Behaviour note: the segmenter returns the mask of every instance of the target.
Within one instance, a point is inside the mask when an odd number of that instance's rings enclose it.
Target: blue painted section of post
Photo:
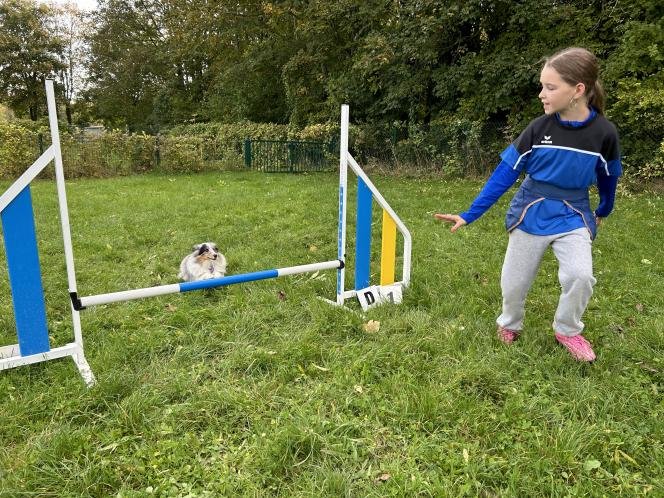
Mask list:
[[[340,261],[345,261],[345,250],[343,241],[344,217],[344,186],[340,186],[339,191],[339,206],[338,229],[338,251],[337,256]],[[342,292],[342,268],[337,269],[337,296]]]
[[[18,340],[20,355],[25,356],[46,352],[50,351],[46,317],[44,295],[41,276],[30,189],[29,184],[13,199],[1,213],[3,231]]]
[[[180,292],[184,292],[212,288],[229,285],[278,277],[278,270],[274,269],[229,276],[192,282],[185,282],[180,284]]]
[[[371,234],[372,210],[372,194],[370,189],[362,179],[358,177],[357,198],[356,237],[355,284],[355,290],[364,289],[370,285]]]

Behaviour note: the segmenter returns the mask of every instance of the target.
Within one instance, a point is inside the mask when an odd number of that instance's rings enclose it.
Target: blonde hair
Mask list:
[[[585,85],[588,104],[596,108],[599,113],[603,114],[605,102],[605,93],[599,78],[599,66],[597,58],[591,52],[586,49],[577,47],[571,47],[560,51],[545,60],[545,65],[553,68],[561,77],[565,82],[573,86],[580,82]]]

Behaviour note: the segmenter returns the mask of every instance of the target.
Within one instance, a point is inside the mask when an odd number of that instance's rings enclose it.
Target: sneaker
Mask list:
[[[557,333],[555,335],[556,340],[564,346],[576,360],[580,361],[591,362],[595,360],[596,356],[589,341],[587,341],[581,334],[570,337],[561,335]]]
[[[519,338],[519,332],[499,326],[498,325],[497,331],[497,335],[499,340],[504,343],[509,345]]]

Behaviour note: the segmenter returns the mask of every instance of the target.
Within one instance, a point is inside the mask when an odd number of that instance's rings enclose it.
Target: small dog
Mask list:
[[[180,271],[177,277],[185,281],[193,281],[217,278],[225,276],[226,271],[227,261],[223,254],[220,253],[215,243],[211,242],[204,242],[193,246],[194,251],[183,259],[180,265]]]

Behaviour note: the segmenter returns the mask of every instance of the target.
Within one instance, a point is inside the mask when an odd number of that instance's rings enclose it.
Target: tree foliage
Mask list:
[[[208,0],[202,3],[190,0],[99,0],[99,8],[90,16],[88,89],[83,95],[86,112],[113,127],[154,132],[180,124],[207,122],[235,123],[245,121],[287,124],[299,129],[309,125],[337,121],[340,103],[350,103],[354,122],[372,128],[377,147],[405,140],[402,151],[423,147],[441,150],[441,144],[459,141],[460,133],[475,137],[495,129],[492,140],[503,143],[515,135],[542,110],[538,100],[538,75],[544,57],[566,46],[584,46],[596,52],[603,64],[602,78],[608,93],[608,115],[615,120],[623,136],[626,163],[635,170],[661,164],[662,111],[664,44],[664,4],[655,0],[553,0],[544,4],[535,0],[340,0],[333,2],[325,0]],[[6,12],[8,5],[28,5],[27,0],[0,0]],[[49,53],[47,44],[45,40],[34,53]],[[21,72],[12,71],[13,79],[2,76],[3,88]],[[47,74],[48,66],[34,74]],[[445,139],[435,136],[445,130]]]
[[[84,74],[84,67],[87,55],[86,46],[83,41],[85,32],[89,27],[86,22],[85,15],[74,3],[68,2],[63,5],[57,6],[52,10],[51,29],[61,43],[61,49],[57,55],[60,65],[57,77],[60,85],[62,100],[64,102],[66,119],[69,126],[73,126],[73,111],[74,99],[83,91],[85,83]]]
[[[43,112],[45,107],[44,80],[49,77],[53,77],[63,67],[57,56],[62,50],[61,40],[49,32],[48,25],[51,18],[51,9],[44,5],[38,5],[32,0],[1,0],[0,5],[0,100],[5,101],[19,115],[27,114],[32,120],[36,120]]]

